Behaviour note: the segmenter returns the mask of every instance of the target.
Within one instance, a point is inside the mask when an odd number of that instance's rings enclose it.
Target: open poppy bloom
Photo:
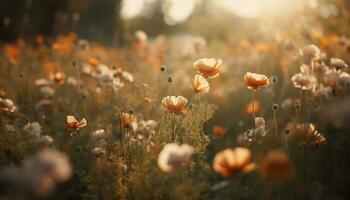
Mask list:
[[[249,72],[247,72],[244,76],[244,78],[246,85],[249,89],[255,90],[259,90],[261,87],[265,87],[265,86],[269,85],[269,81],[268,77],[262,74],[253,73]]]
[[[68,115],[67,117],[66,115],[67,127],[71,129],[79,130],[84,127],[87,126],[87,122],[85,118],[84,118],[79,121],[73,116],[72,115]]]
[[[227,177],[234,174],[242,172],[249,172],[255,169],[255,164],[251,162],[251,152],[249,149],[242,147],[236,147],[238,148],[231,149],[227,149],[220,152],[215,155],[213,165],[214,170],[219,173],[223,176]]]
[[[203,58],[198,60],[193,63],[193,68],[197,70],[198,73],[207,78],[214,78],[220,75],[220,68],[222,65],[222,61],[221,59],[207,58]]]
[[[321,52],[319,48],[315,45],[309,45],[307,46],[306,46],[300,49],[299,54],[300,52],[300,54],[304,59],[306,61],[316,60],[320,59]]]
[[[162,99],[162,104],[167,108],[170,113],[181,114],[186,113],[186,109],[185,107],[188,101],[187,99],[182,96],[167,96]]]
[[[129,128],[135,131],[137,130],[137,119],[135,115],[130,113],[122,112],[120,115],[120,120],[121,120],[120,122],[122,127],[125,128]]]
[[[192,86],[195,91],[195,92],[200,93],[208,93],[210,88],[208,81],[202,76],[200,75],[196,75],[193,80]]]
[[[326,143],[326,139],[324,135],[317,130],[314,124],[310,123],[297,123],[292,122],[288,123],[286,128],[285,130],[289,133],[287,137],[288,137],[288,141],[289,145],[294,146],[300,146],[315,147],[320,146]]]
[[[169,143],[164,146],[159,155],[158,160],[158,165],[161,170],[165,172],[170,172],[184,165],[189,163],[191,160],[192,154],[194,153],[194,149],[190,145],[184,144],[180,146],[178,144],[174,143]]]
[[[274,151],[269,152],[264,158],[261,164],[260,165],[260,171],[263,178],[282,180],[284,180],[289,179],[292,175],[292,170],[290,165],[288,156],[286,153],[279,151],[274,150]]]

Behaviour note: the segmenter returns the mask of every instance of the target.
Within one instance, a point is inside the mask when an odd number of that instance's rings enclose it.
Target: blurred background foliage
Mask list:
[[[302,0],[298,1],[288,0],[249,0],[245,1],[235,0],[104,0],[2,0],[0,4],[0,19],[2,19],[0,37],[0,41],[13,41],[20,36],[31,38],[36,35],[53,36],[70,32],[76,32],[80,37],[110,45],[121,45],[130,38],[132,33],[136,30],[143,30],[152,37],[161,34],[169,35],[183,33],[198,34],[208,39],[220,39],[227,42],[241,37],[247,38],[276,37],[277,33],[301,38],[308,27],[313,29],[323,26],[325,31],[346,33],[347,26],[342,26],[336,22],[349,23],[349,16],[350,2],[346,0]]]

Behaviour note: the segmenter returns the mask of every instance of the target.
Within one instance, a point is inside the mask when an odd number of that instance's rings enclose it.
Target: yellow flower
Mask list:
[[[207,78],[214,78],[220,75],[220,68],[222,65],[222,61],[221,59],[207,58],[203,58],[198,60],[193,63],[193,68],[197,70],[197,72]]]
[[[167,96],[162,99],[162,104],[167,108],[169,112],[177,114],[184,113],[186,113],[186,109],[185,107],[188,101],[187,99],[182,96]]]
[[[87,126],[87,122],[85,118],[84,118],[79,121],[73,116],[72,115],[68,115],[67,117],[66,115],[67,126],[68,128],[78,130],[86,126]]]
[[[268,77],[262,74],[253,73],[249,72],[247,72],[244,76],[244,78],[246,85],[249,89],[258,90],[262,87],[269,85],[269,81]]]
[[[202,76],[200,75],[196,75],[193,80],[192,86],[195,91],[195,92],[202,93],[208,93],[210,88],[208,81]]]
[[[256,168],[255,167],[255,163],[251,163],[251,152],[249,149],[242,147],[236,147],[238,148],[224,150],[216,154],[214,158],[213,167],[215,171],[226,177],[238,173],[243,172],[247,172],[251,171]]]

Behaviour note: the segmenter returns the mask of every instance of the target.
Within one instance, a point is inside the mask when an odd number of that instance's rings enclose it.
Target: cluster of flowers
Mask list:
[[[265,155],[264,159],[258,164],[252,162],[252,155],[251,151],[247,148],[243,147],[237,147],[233,149],[226,149],[216,154],[214,158],[213,165],[214,170],[221,174],[222,176],[227,177],[240,173],[246,173],[258,169],[260,173],[263,178],[267,178],[280,180],[284,180],[290,178],[293,174],[290,164],[288,155],[284,152],[275,150],[270,152]]]
[[[106,153],[106,148],[107,142],[105,136],[106,138],[105,130],[103,129],[99,129],[94,131],[91,133],[91,138],[93,145],[92,153],[96,156],[99,157],[104,156]]]
[[[106,65],[100,63],[100,61],[95,58],[90,58],[89,63],[85,63],[82,67],[82,73],[88,75],[97,79],[98,83],[102,86],[106,85],[112,87],[114,91],[117,91],[124,86],[123,80],[131,83],[135,80],[134,79],[132,74],[126,71],[121,68],[111,68]]]
[[[130,142],[135,143],[139,145],[145,145],[146,151],[149,152],[152,145],[153,146],[154,145],[152,141],[152,137],[153,137],[155,133],[155,129],[157,125],[157,122],[153,120],[144,120],[141,116],[137,117],[136,115],[131,112],[127,113],[123,111],[120,115],[120,123],[122,128],[125,128],[130,130],[137,135],[136,136],[136,137],[131,138],[131,133],[127,131],[126,135],[129,139],[130,137]],[[139,121],[137,118],[141,118]]]
[[[210,89],[210,85],[209,84],[208,79],[212,79],[218,77],[220,74],[220,69],[222,66],[222,60],[220,59],[208,58],[203,58],[198,60],[193,63],[193,67],[198,73],[194,78],[192,82],[192,86],[195,92],[205,94],[203,93],[208,93]],[[178,114],[182,114],[186,113],[186,105],[188,101],[185,97],[181,96],[167,96],[162,99],[162,103],[165,108],[171,113]]]
[[[69,76],[67,79],[66,75],[62,72],[55,72],[51,74],[50,74],[48,78],[40,78],[36,80],[35,81],[35,86],[37,86],[42,96],[41,100],[36,104],[36,108],[39,109],[43,107],[52,105],[53,104],[52,100],[55,93],[55,84],[58,85],[62,85],[66,83],[66,84],[74,86],[78,84],[78,82],[73,76]]]
[[[7,98],[3,99],[4,98],[0,98],[0,107],[1,111],[6,112],[13,112],[17,110],[17,108],[12,100]]]
[[[14,168],[12,167],[4,168],[0,170],[0,180],[2,187],[3,196],[12,199],[31,199],[39,197],[44,196],[50,192],[54,187],[57,182],[60,183],[66,181],[70,178],[72,173],[72,169],[69,161],[66,155],[56,150],[52,149],[45,149],[47,148],[41,150],[36,154],[26,159],[21,167]]]
[[[34,141],[40,147],[48,147],[52,145],[54,141],[54,140],[51,136],[47,135],[41,135],[42,129],[40,123],[36,122],[32,122],[28,123],[21,129],[29,135],[30,139]]]
[[[336,58],[331,58],[328,67],[325,63],[326,58],[325,54],[322,54],[320,50],[317,46],[313,45],[308,45],[300,50],[300,54],[304,62],[300,68],[300,72],[294,75],[291,80],[295,88],[303,90],[308,90],[312,92],[315,96],[324,96],[328,97],[332,91],[348,89],[350,85],[350,74],[346,72],[348,66],[342,59]]]

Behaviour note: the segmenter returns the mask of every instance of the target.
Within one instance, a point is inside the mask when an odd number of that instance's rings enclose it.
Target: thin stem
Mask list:
[[[277,140],[278,134],[278,130],[277,115],[277,111],[274,110],[273,113],[273,117],[275,129],[275,136]]]
[[[175,129],[176,131],[175,127],[176,129],[175,123],[176,125],[176,119],[175,121],[176,117],[175,119],[175,113],[173,113],[173,117],[172,122],[173,120],[173,124],[172,128],[173,126],[172,139],[174,142],[175,138]]]
[[[200,101],[198,98],[197,103],[199,105],[197,105],[194,117],[192,120],[189,131],[188,135],[190,135],[194,124],[198,114],[200,105],[199,106]],[[196,97],[195,99],[197,99]]]
[[[169,92],[168,90],[169,95],[170,97],[172,93],[171,88],[171,83],[169,83],[168,86]]]
[[[252,97],[252,101],[253,115],[253,123],[255,123],[255,116],[256,118],[255,109],[255,100],[256,92],[257,91],[253,90]]]
[[[300,94],[299,98],[300,102],[298,116],[298,122],[300,120],[302,112],[302,108],[303,94],[303,90],[300,90]]]

